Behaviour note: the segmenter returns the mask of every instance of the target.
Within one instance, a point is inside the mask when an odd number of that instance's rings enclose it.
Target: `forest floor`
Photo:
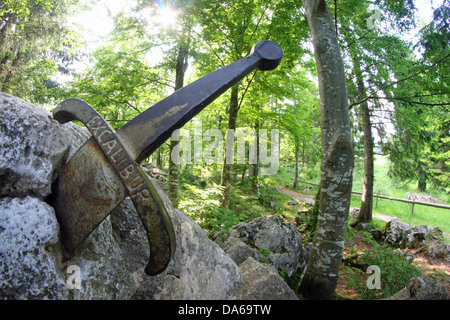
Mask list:
[[[422,276],[437,281],[447,288],[448,295],[448,299],[450,299],[450,263],[444,259],[431,259],[426,253],[419,251],[422,249],[418,249],[414,250],[406,250],[414,255],[413,265],[414,264],[422,270]],[[346,299],[362,299],[355,289],[351,289],[346,278],[343,273],[340,273],[339,280],[336,290],[340,297]],[[360,243],[360,250],[370,250],[367,244]],[[344,255],[348,252],[348,248],[344,248]],[[361,281],[366,281],[366,277],[361,277]],[[355,250],[355,245],[352,249]],[[356,240],[352,242],[355,244]]]
[[[449,293],[449,300],[450,298],[450,262],[443,259],[432,259],[426,255],[427,254],[420,249],[410,250],[408,251],[416,256],[412,262],[423,270],[423,276],[431,278],[438,281],[446,287]],[[336,291],[338,292],[340,296],[349,299],[356,299],[360,298],[356,290],[350,289],[346,279],[342,273],[341,273]],[[279,191],[303,203],[312,203],[314,199],[313,196],[297,192],[284,187],[280,187]],[[387,222],[395,218],[379,213],[374,213],[373,217],[381,220]],[[354,239],[352,246],[353,250],[355,250],[355,245],[360,247],[361,250],[370,250],[367,245]],[[344,248],[344,256],[347,249],[349,248]],[[361,281],[365,281],[365,279],[361,279]]]

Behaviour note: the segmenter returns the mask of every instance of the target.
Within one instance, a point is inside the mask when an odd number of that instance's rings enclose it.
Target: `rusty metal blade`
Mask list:
[[[128,194],[122,182],[115,172],[113,167],[99,147],[95,140],[91,137],[77,152],[64,167],[52,187],[52,195],[49,201],[54,208],[60,224],[63,247],[66,259],[70,258],[78,247],[90,234]]]
[[[150,275],[156,275],[164,271],[169,263],[174,253],[176,245],[175,234],[173,226],[170,218],[160,196],[151,182],[141,168],[130,157],[121,142],[116,135],[114,130],[101,116],[94,108],[85,102],[79,99],[67,99],[58,105],[55,109],[53,113],[55,119],[62,123],[74,120],[78,120],[85,124],[108,161],[115,170],[116,174],[120,179],[135,207],[139,217],[144,227],[150,246],[150,257],[145,272]]]

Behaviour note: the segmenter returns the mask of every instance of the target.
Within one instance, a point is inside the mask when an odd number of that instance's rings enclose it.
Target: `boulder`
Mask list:
[[[355,208],[351,208],[350,211],[350,215],[352,219],[357,219],[360,213],[360,208],[354,207]]]
[[[67,275],[66,277],[69,281],[69,267],[74,266],[80,268],[80,288],[70,290],[70,298],[76,300],[127,300],[133,295],[137,287],[132,278],[132,275],[126,267],[126,262],[119,247],[120,243],[113,237],[113,230],[111,222],[111,217],[107,217],[83,243],[78,249],[74,256],[69,260],[64,263],[64,270]],[[50,296],[49,299],[55,299]]]
[[[421,225],[413,226],[403,223],[396,219],[395,219],[387,223],[384,231],[385,237],[385,242],[390,245],[396,247],[412,249],[416,249],[421,247],[431,240],[442,239],[442,233],[438,227],[431,228],[425,225]]]
[[[297,296],[278,273],[278,272],[268,265],[260,263],[249,256],[243,263],[239,265],[244,281],[242,288],[238,292],[236,298],[240,300],[298,300]]]
[[[407,248],[413,249],[418,248],[424,244],[427,240],[430,233],[428,226],[424,225],[416,225],[418,226],[413,226],[406,236],[406,241],[403,245]]]
[[[403,223],[396,219],[394,219],[386,224],[385,229],[385,239],[386,243],[392,246],[401,246],[401,244],[405,243],[406,238],[407,234],[411,231],[412,227],[413,226]]]
[[[158,168],[152,163],[146,163],[141,165],[145,172],[154,179],[161,183],[164,183],[167,179],[168,174],[162,170]]]
[[[72,123],[61,125],[45,110],[15,97],[0,92],[0,244],[0,299],[234,299],[243,281],[237,264],[216,244],[209,239],[200,227],[182,212],[174,208],[156,181],[151,180],[164,201],[175,228],[177,248],[167,270],[155,277],[146,276],[143,271],[149,257],[149,246],[143,227],[129,198],[125,199],[99,226],[83,243],[71,259],[63,263],[59,227],[53,208],[44,201],[51,192],[51,184],[65,163],[90,136],[85,129]],[[80,286],[68,285],[75,276]]]
[[[400,291],[393,296],[384,300],[448,300],[448,292],[445,286],[439,283],[426,278],[420,277],[415,277],[410,279],[405,288]]]
[[[266,257],[262,253],[249,246],[238,238],[234,237],[229,237],[222,245],[222,247],[225,251],[235,262],[235,263],[239,265],[243,262],[250,257],[257,261],[261,261]]]
[[[27,196],[23,198],[12,198],[8,197],[0,199],[0,299],[43,299],[47,298],[66,299],[70,296],[66,286],[64,273],[61,264],[61,250],[59,244],[59,227],[52,208],[44,202],[34,197]]]
[[[427,253],[428,256],[434,259],[438,258],[439,259],[443,259],[450,263],[450,245],[445,243],[441,243],[434,241],[428,244],[426,249]]]
[[[176,234],[177,248],[174,255],[165,272],[154,277],[145,276],[143,269],[148,261],[149,255],[149,245],[141,222],[130,199],[126,198],[111,214],[112,227],[128,269],[137,281],[137,289],[134,295],[135,299],[162,299],[167,300],[182,299],[186,300],[195,299],[234,299],[237,291],[242,284],[242,278],[237,264],[215,243],[209,240],[205,232],[189,217],[179,210],[174,208],[158,183],[150,177],[155,187],[162,199],[172,220]]]
[[[267,251],[267,262],[279,271],[286,270],[289,277],[298,272],[302,272],[306,266],[306,261],[308,257],[306,250],[302,246],[302,238],[300,232],[295,228],[294,224],[284,222],[281,217],[269,216],[271,217],[260,217],[248,222],[242,222],[229,229],[230,237],[238,238],[249,247],[258,251]],[[240,247],[249,255],[233,253],[233,256],[241,256],[239,261],[246,257],[253,257],[258,260],[260,256],[254,254],[254,252],[244,247],[241,243]],[[226,251],[230,254],[230,248]]]
[[[29,195],[43,199],[51,193],[51,184],[56,177],[58,171],[71,151],[77,150],[79,146],[75,143],[73,149],[71,137],[75,135],[87,137],[87,133],[73,124],[63,126],[53,119],[50,112],[10,95],[0,92],[0,126],[1,130],[0,139],[0,196],[15,197],[23,197]]]
[[[429,230],[430,235],[429,237],[431,241],[436,240],[443,240],[444,238],[444,234],[442,230],[438,227],[437,226],[435,227],[431,227]]]

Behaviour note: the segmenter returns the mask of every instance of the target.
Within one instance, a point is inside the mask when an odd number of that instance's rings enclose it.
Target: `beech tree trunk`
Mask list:
[[[373,149],[374,147],[369,107],[367,101],[360,104],[360,114],[363,128],[364,154],[364,182],[362,194],[362,200],[359,214],[357,218],[359,222],[372,222],[373,196],[374,174],[374,156]],[[360,61],[355,51],[352,55],[352,59],[357,81],[357,90],[360,98],[364,97],[366,93],[366,89],[364,85],[364,81],[361,69]]]
[[[350,130],[350,124],[346,83],[343,63],[338,44],[334,25],[334,21],[324,0],[304,0],[303,4],[305,8],[313,42],[318,73],[320,98],[322,139],[320,197],[318,221],[308,265],[299,290],[305,299],[333,299],[339,276],[339,270],[347,231],[353,171],[353,154]]]
[[[260,195],[259,182],[259,159],[258,155],[259,141],[259,134],[260,122],[256,122],[255,124],[256,138],[256,146],[254,146],[254,154],[253,156],[256,161],[257,162],[253,164],[249,164],[249,172],[251,179],[251,194],[254,196],[259,197]],[[250,159],[250,155],[249,153],[249,157]],[[250,146],[249,149],[250,151]]]
[[[186,45],[180,44],[178,49],[178,53],[176,67],[175,87],[175,91],[183,87],[184,85],[184,77],[187,66],[187,59],[188,49]],[[178,182],[179,170],[178,165],[173,162],[171,157],[169,157],[169,184],[168,197],[172,202],[174,207],[177,207],[178,191]],[[173,154],[172,153],[172,149],[180,142],[171,140],[170,144],[170,148],[169,155]]]
[[[364,183],[362,193],[362,198],[360,210],[356,223],[352,224],[352,227],[356,226],[359,222],[372,222],[373,198],[374,172],[374,153],[373,151],[374,147],[369,107],[367,101],[363,101],[359,106],[360,110],[360,118],[362,123],[363,131],[364,157]],[[366,89],[364,83],[363,73],[361,69],[361,60],[354,45],[348,45],[353,65],[354,73],[356,77],[356,86],[358,95],[358,99],[363,99],[366,95]],[[356,40],[348,36],[347,43],[351,43]],[[349,28],[346,30],[348,35],[352,33]]]
[[[227,129],[226,142],[227,146],[234,149],[234,133],[236,128],[237,122],[237,118],[239,109],[238,96],[238,85],[236,84],[231,88],[231,92],[229,108],[229,116]],[[230,159],[226,156],[224,158],[224,162],[222,170],[221,184],[224,188],[224,194],[222,202],[222,207],[228,208],[230,203],[231,193],[231,187],[232,173],[234,158],[234,151],[233,154],[230,154]]]
[[[360,105],[361,111],[361,115],[363,127],[364,139],[364,182],[362,194],[362,200],[359,214],[357,218],[358,222],[368,222],[372,221],[373,197],[374,173],[374,167],[373,138],[371,128],[370,114],[367,102],[365,102]],[[364,88],[363,84],[361,88]]]
[[[299,186],[299,151],[299,142],[297,138],[295,138],[295,178],[294,182],[293,187],[296,188]]]

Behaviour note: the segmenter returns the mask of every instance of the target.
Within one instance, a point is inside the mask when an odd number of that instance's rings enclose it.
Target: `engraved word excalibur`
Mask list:
[[[162,203],[157,192],[153,188],[153,184],[146,179],[146,175],[135,162],[131,159],[122,143],[115,134],[113,129],[109,125],[92,107],[82,100],[74,99],[69,99],[57,106],[54,111],[54,118],[63,123],[72,120],[78,120],[84,123],[118,174],[132,201],[135,206],[149,238],[151,254],[149,263],[144,271],[150,275],[156,275],[166,268],[171,256],[175,249],[174,245],[175,243],[173,227],[170,219],[165,209],[164,205],[156,205]]]
[[[154,185],[138,164],[144,160],[166,140],[170,137],[173,131],[180,128],[216,98],[256,68],[263,70],[271,70],[277,67],[282,60],[283,52],[277,44],[268,40],[262,40],[253,47],[250,55],[203,77],[182,88],[137,116],[115,132],[101,116],[84,101],[77,99],[69,99],[62,102],[54,111],[54,116],[58,121],[65,122],[77,119],[85,124],[92,136],[67,162],[52,187],[52,194],[49,201],[55,209],[60,226],[65,258],[69,259],[80,245],[125,197],[129,195],[135,206],[145,229],[150,246],[150,259],[145,271],[148,275],[156,275],[165,270],[175,250],[175,234],[170,217],[163,202]]]

